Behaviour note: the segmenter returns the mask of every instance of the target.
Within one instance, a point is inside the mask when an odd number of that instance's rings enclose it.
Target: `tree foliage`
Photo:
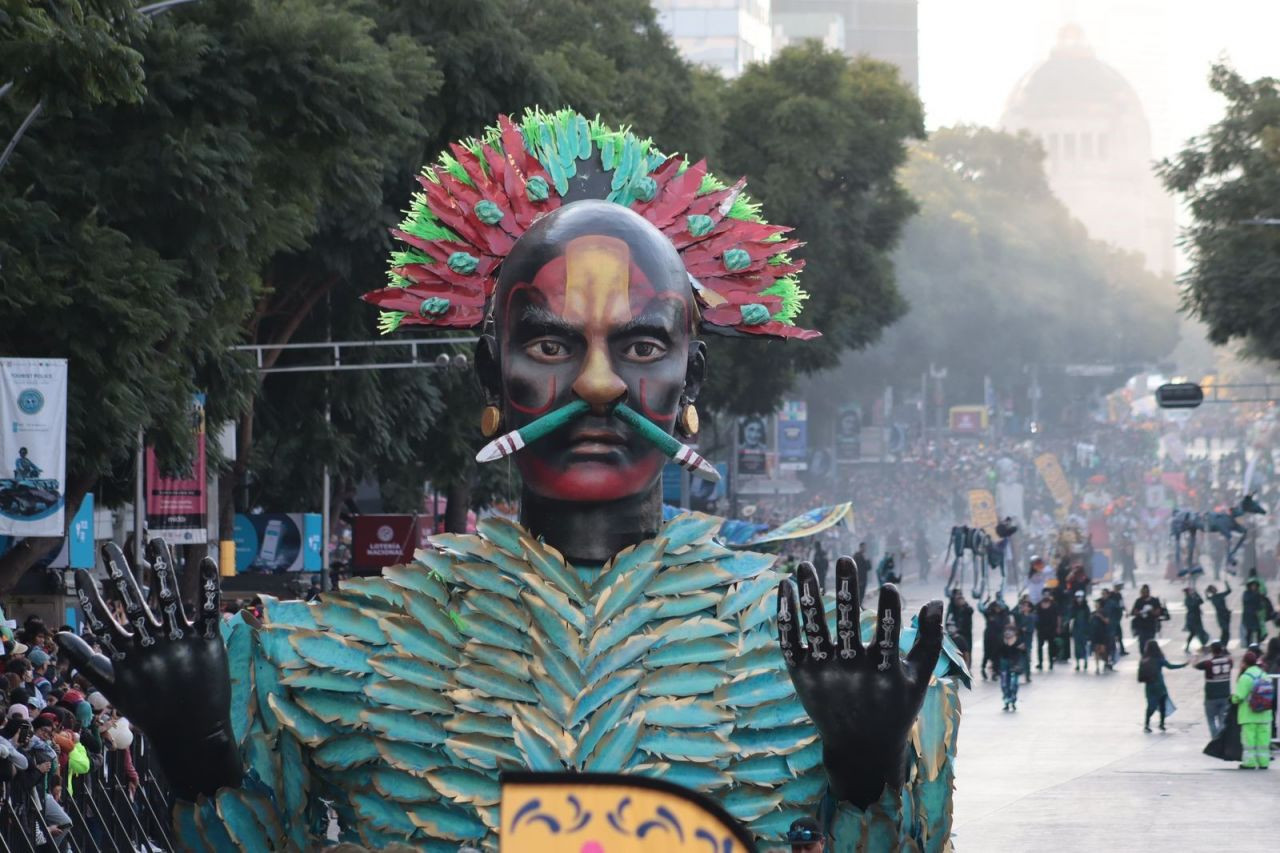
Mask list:
[[[799,345],[780,342],[738,341],[716,342],[707,391],[708,404],[714,410],[737,412],[771,411],[797,374],[835,365],[844,351],[865,347],[906,308],[895,286],[891,257],[903,225],[915,208],[912,200],[898,180],[896,172],[906,156],[906,140],[923,134],[920,100],[900,81],[895,67],[865,58],[854,60],[810,43],[782,50],[768,65],[755,65],[727,86],[724,95],[726,118],[716,169],[726,176],[747,175],[750,193],[764,204],[770,220],[790,225],[808,244],[795,254],[807,263],[800,283],[811,295],[798,322],[821,330],[824,338]]]
[[[1064,390],[1062,366],[1071,363],[1141,365],[1164,357],[1178,341],[1172,283],[1145,270],[1141,257],[1091,238],[1050,190],[1043,166],[1044,153],[1035,140],[983,128],[958,127],[938,130],[914,150],[902,174],[903,185],[919,200],[920,212],[908,225],[894,260],[898,282],[910,309],[871,350],[846,357],[841,369],[816,380],[810,398],[819,409],[880,393],[887,384],[915,390],[931,364],[947,368],[950,403],[982,403],[984,376],[990,376],[1000,391],[1016,390],[1021,401],[1031,380],[1028,365],[1037,364],[1047,397]]]
[[[1221,345],[1239,339],[1252,353],[1280,361],[1280,222],[1280,174],[1280,80],[1266,76],[1250,83],[1225,64],[1213,66],[1209,86],[1227,100],[1225,116],[1173,158],[1162,161],[1158,170],[1167,188],[1185,199],[1193,220],[1183,239],[1192,265],[1182,279],[1182,309],[1206,323],[1211,341]]]
[[[11,353],[69,358],[68,456],[72,506],[95,481],[129,458],[140,426],[174,464],[191,450],[186,411],[193,391],[208,392],[208,421],[214,425],[240,414],[254,389],[253,371],[229,349],[243,340],[246,318],[271,289],[270,272],[283,256],[301,251],[340,211],[349,212],[375,198],[390,145],[415,135],[415,117],[400,108],[409,93],[433,85],[431,58],[400,36],[377,41],[371,22],[339,2],[208,0],[154,19],[132,46],[143,58],[147,90],[136,103],[95,98],[43,118],[23,140],[0,180],[0,216],[5,285],[0,292],[0,336]],[[23,107],[6,101],[0,107],[9,126]]]

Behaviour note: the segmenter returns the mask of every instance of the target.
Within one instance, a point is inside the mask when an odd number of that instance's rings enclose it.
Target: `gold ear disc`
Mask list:
[[[678,419],[678,426],[683,435],[689,437],[693,437],[698,433],[700,426],[700,422],[698,413],[694,405],[688,404],[681,409]]]
[[[502,416],[501,411],[497,406],[489,405],[484,407],[481,417],[480,426],[483,436],[488,439],[494,437],[499,431],[502,425]]]

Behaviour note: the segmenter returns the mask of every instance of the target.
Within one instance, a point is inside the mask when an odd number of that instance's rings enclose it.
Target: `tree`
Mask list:
[[[855,398],[874,398],[888,385],[907,391],[920,388],[920,377],[933,364],[949,369],[946,384],[954,402],[983,402],[983,377],[990,376],[1000,392],[1017,390],[1016,399],[1024,400],[1031,378],[1026,365],[1042,364],[1039,379],[1047,398],[1064,396],[1067,388],[1061,366],[1070,362],[1140,365],[1162,358],[1177,342],[1177,326],[1171,282],[1144,270],[1141,257],[1091,238],[1050,190],[1043,166],[1044,153],[1035,140],[984,128],[960,127],[938,130],[914,150],[902,174],[903,185],[919,200],[920,214],[909,223],[894,261],[898,282],[910,308],[877,345],[862,353],[847,356],[840,369],[815,378],[808,395],[816,420],[834,421],[836,407]]]
[[[189,454],[186,409],[195,390],[207,391],[210,424],[238,417],[254,390],[253,372],[229,348],[242,340],[245,318],[271,289],[270,266],[300,249],[329,222],[329,202],[340,192],[352,207],[365,203],[384,175],[379,153],[416,132],[416,116],[400,107],[434,82],[430,55],[400,36],[375,39],[372,23],[343,2],[204,0],[156,19],[133,46],[143,58],[148,88],[138,103],[92,103],[52,116],[33,129],[0,179],[0,210],[6,286],[0,294],[0,336],[16,354],[69,357],[68,502],[73,508],[85,491],[129,457],[141,426],[171,466]],[[12,584],[32,561],[32,548],[18,548],[0,560],[0,590]],[[13,118],[15,106],[4,103],[5,120]]]
[[[1280,91],[1280,80],[1266,76],[1250,83],[1227,65],[1215,64],[1209,78],[1210,87],[1228,101],[1225,116],[1173,158],[1162,161],[1158,171],[1168,190],[1184,198],[1194,221],[1182,238],[1190,256],[1191,267],[1181,278],[1183,310],[1205,322],[1212,342],[1220,345],[1236,339],[1245,343],[1250,351],[1267,359],[1280,360],[1280,222]]]
[[[763,204],[769,220],[791,225],[807,245],[795,254],[807,262],[800,283],[811,295],[798,322],[820,329],[824,338],[798,345],[783,342],[729,341],[715,347],[706,397],[711,410],[747,413],[772,411],[797,374],[835,365],[844,351],[865,347],[906,308],[895,286],[891,253],[915,204],[897,179],[897,171],[906,156],[906,141],[923,133],[921,103],[900,80],[894,66],[867,59],[852,60],[811,43],[780,51],[768,65],[751,65],[724,93],[726,116],[717,171],[727,177],[747,175],[749,193]]]

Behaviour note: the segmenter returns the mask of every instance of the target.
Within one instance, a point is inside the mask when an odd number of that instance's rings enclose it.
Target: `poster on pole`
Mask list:
[[[772,419],[760,416],[745,416],[737,419],[736,474],[740,476],[759,477],[769,477],[769,458],[772,448],[770,424]]]
[[[861,434],[863,425],[861,412],[861,408],[855,404],[849,404],[839,408],[836,430],[836,458],[839,463],[852,463],[861,460]]]
[[[805,401],[795,400],[784,401],[782,409],[777,416],[779,469],[783,471],[802,471],[808,468],[807,406]]]
[[[202,544],[207,542],[207,505],[205,395],[198,394],[193,397],[191,413],[191,424],[194,436],[194,455],[187,469],[171,477],[162,476],[154,449],[148,446],[146,453],[146,519],[150,536],[158,536],[172,545]]]
[[[17,538],[37,536],[63,536],[65,532],[66,421],[67,365],[66,359],[38,359],[0,358],[0,534]]]

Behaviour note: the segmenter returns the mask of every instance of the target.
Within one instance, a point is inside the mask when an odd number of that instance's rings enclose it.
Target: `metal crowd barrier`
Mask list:
[[[170,821],[171,803],[167,790],[150,758],[145,741],[138,737],[130,752],[139,781],[136,791],[130,797],[122,752],[114,750],[105,752],[102,766],[75,777],[73,794],[64,796],[61,804],[72,821],[71,830],[52,843],[52,833],[43,816],[44,790],[41,785],[24,797],[10,785],[0,785],[0,853],[138,853],[172,853],[175,849]]]

